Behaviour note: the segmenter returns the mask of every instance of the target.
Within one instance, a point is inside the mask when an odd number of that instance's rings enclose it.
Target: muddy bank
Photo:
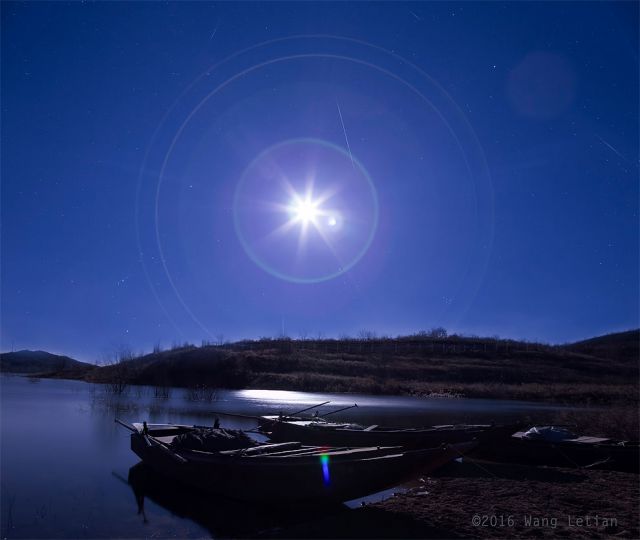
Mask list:
[[[379,509],[399,517],[409,518],[423,525],[425,530],[447,531],[445,537],[522,538],[552,537],[573,538],[607,538],[613,536],[623,538],[640,538],[639,519],[639,476],[635,474],[598,470],[566,469],[499,464],[469,460],[462,464],[452,464],[407,493],[375,505]]]
[[[576,538],[639,538],[639,475],[597,470],[585,470],[519,466],[475,461],[467,461],[463,464],[452,463],[432,477],[422,479],[418,486],[384,501],[354,510],[324,515],[322,509],[318,509],[317,519],[286,528],[267,530],[260,536],[274,538]]]

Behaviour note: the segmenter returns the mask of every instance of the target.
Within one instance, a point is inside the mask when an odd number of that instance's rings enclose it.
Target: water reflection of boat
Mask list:
[[[220,450],[176,443],[192,437],[197,441],[208,433],[217,437],[216,430],[200,430],[190,426],[132,424],[131,448],[141,459],[156,471],[194,487],[216,494],[240,500],[271,501],[301,501],[305,500],[342,501],[358,498],[401,483],[419,472],[426,473],[450,461],[468,449],[470,443],[410,451],[395,447],[379,447],[363,448],[303,446],[298,441],[278,444],[244,443],[235,448]]]
[[[317,519],[319,512],[317,505],[288,505],[281,509],[275,506],[255,505],[211,495],[205,492],[191,488],[179,482],[158,474],[146,464],[140,462],[129,470],[128,481],[134,493],[138,507],[138,513],[142,515],[145,523],[153,522],[153,517],[148,518],[145,508],[145,499],[149,500],[181,518],[188,519],[210,532],[213,537],[256,537],[273,529],[280,529]],[[322,506],[320,514],[324,516],[342,515],[350,510],[344,506],[338,504]]]
[[[277,442],[292,440],[300,441],[304,444],[323,444],[331,446],[349,446],[353,447],[374,446],[402,446],[406,448],[428,448],[444,444],[454,444],[476,439],[486,442],[497,441],[510,435],[517,430],[518,425],[497,426],[492,424],[465,424],[441,425],[417,428],[406,428],[384,427],[377,425],[366,426],[350,423],[328,422],[320,417],[308,418],[281,416],[261,416],[260,430],[272,441]]]

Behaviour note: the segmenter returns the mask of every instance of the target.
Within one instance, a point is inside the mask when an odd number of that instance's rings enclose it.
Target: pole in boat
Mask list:
[[[353,408],[357,408],[358,406],[359,405],[355,404],[354,405],[346,407],[326,413],[318,416],[323,417],[339,412]]]
[[[260,420],[261,418],[260,416],[248,415],[233,413],[225,412],[221,411],[209,410],[208,412],[214,415],[221,415],[225,416],[243,418],[256,420]]]
[[[323,405],[330,403],[330,401],[325,401],[325,402],[315,405],[308,407],[296,412],[290,414],[289,416],[294,416],[312,409],[317,408]]]

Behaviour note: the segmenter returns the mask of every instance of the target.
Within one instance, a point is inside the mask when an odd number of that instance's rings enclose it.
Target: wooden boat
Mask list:
[[[198,427],[156,424],[150,425],[134,424],[130,426],[119,421],[131,430],[131,448],[142,460],[156,471],[184,483],[215,494],[241,500],[268,501],[301,501],[306,500],[333,501],[347,501],[397,485],[419,473],[427,473],[461,455],[474,444],[451,445],[408,452],[395,447],[360,448],[304,446],[299,442],[288,442],[277,444],[255,443],[251,446],[222,451],[206,451],[176,446],[174,440],[181,435],[198,432]]]
[[[262,416],[259,428],[273,442],[292,440],[300,441],[305,444],[358,447],[377,446],[401,446],[407,448],[428,448],[444,444],[455,444],[475,439],[487,442],[491,440],[505,438],[517,430],[518,425],[497,426],[490,424],[479,424],[437,425],[419,428],[400,428],[371,425],[367,427],[356,424],[331,422],[318,418],[304,419],[299,417],[279,416]]]
[[[474,456],[488,459],[515,463],[564,467],[578,467],[601,468],[638,473],[640,462],[640,443],[636,441],[622,441],[606,438],[587,436],[577,436],[564,429],[560,430],[550,426],[523,431],[518,431],[498,445],[492,446],[486,445],[478,447],[474,452]]]

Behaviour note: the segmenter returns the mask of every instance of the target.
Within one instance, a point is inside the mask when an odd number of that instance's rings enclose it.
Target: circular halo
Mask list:
[[[197,112],[203,102],[234,81],[265,65],[297,57],[324,57],[350,61],[370,67],[389,76],[410,89],[438,114],[459,146],[474,186],[477,215],[482,215],[487,221],[479,223],[476,255],[469,255],[475,259],[474,270],[469,267],[465,286],[466,294],[456,295],[464,299],[458,309],[462,314],[468,307],[477,292],[485,274],[493,242],[493,191],[491,177],[482,147],[463,110],[440,84],[421,68],[393,51],[359,39],[329,34],[303,34],[272,39],[246,47],[213,64],[193,80],[174,101],[158,124],[147,146],[139,172],[136,196],[136,236],[140,259],[147,282],[166,317],[179,334],[185,335],[178,324],[177,313],[166,304],[169,298],[162,294],[158,279],[163,275],[178,304],[200,328],[211,336],[211,330],[196,315],[182,295],[168,267],[158,232],[160,218],[157,205],[162,182],[162,171],[174,144],[184,127]],[[291,42],[308,43],[322,40],[330,44],[360,47],[362,51],[380,54],[378,60],[371,62],[360,60],[352,50],[347,56],[328,53],[295,55],[276,54],[275,58],[235,69],[229,74],[221,76],[223,81],[201,101],[188,105],[203,82],[207,83],[237,60],[241,65],[244,54],[274,49]],[[342,218],[338,215],[330,219],[329,227],[340,228]],[[153,240],[147,233],[147,222],[156,228]],[[382,65],[386,61],[395,62],[395,67],[386,70]],[[149,193],[148,183],[154,176],[157,180]],[[155,208],[146,208],[144,203],[155,200]],[[428,97],[421,89],[425,82],[430,91]]]
[[[233,207],[234,225],[237,236],[245,252],[254,263],[270,274],[281,279],[296,283],[317,283],[335,278],[347,271],[357,264],[368,250],[374,238],[378,223],[379,209],[377,191],[369,174],[362,164],[342,147],[324,140],[311,138],[298,138],[283,141],[263,150],[245,169],[236,187]],[[337,268],[315,275],[300,276],[279,268],[277,264],[267,259],[264,254],[259,253],[254,242],[248,236],[243,216],[239,208],[245,194],[251,171],[257,168],[263,161],[267,160],[280,150],[293,146],[299,146],[308,145],[323,148],[336,153],[348,164],[349,168],[354,167],[361,184],[359,192],[368,198],[368,218],[361,224],[365,230],[361,231],[359,244],[345,261],[336,257]],[[289,208],[300,214],[303,220],[315,221],[319,217],[324,218],[322,223],[332,229],[342,226],[343,218],[339,217],[340,213],[332,210],[322,214],[314,209],[312,203],[303,200],[300,208]]]

